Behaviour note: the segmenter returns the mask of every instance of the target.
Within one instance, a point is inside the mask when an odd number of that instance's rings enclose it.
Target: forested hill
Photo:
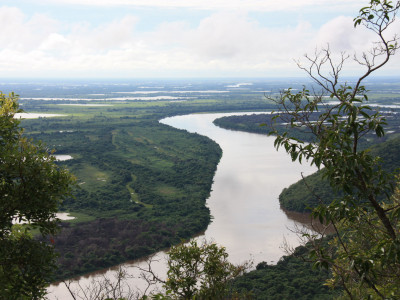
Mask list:
[[[256,269],[239,277],[233,281],[233,289],[241,293],[253,295],[255,299],[279,300],[284,299],[311,300],[318,300],[322,299],[327,300],[334,299],[340,294],[341,290],[339,289],[332,290],[323,283],[332,276],[327,269],[313,268],[313,263],[305,259],[309,253],[307,247],[303,246],[298,246],[292,254],[281,258],[276,265],[270,265],[266,262],[262,262],[257,265]]]
[[[293,211],[304,212],[317,205],[321,199],[325,203],[329,203],[337,196],[327,182],[322,179],[322,170],[311,175],[300,181],[283,190],[279,197],[280,204],[284,208]],[[391,114],[388,113],[384,116],[388,119],[388,124],[386,130],[388,133],[381,143],[370,146],[377,141],[372,135],[364,139],[363,143],[363,147],[370,147],[372,155],[382,157],[382,165],[385,170],[392,172],[400,167],[400,138],[398,131],[400,121]],[[221,118],[214,121],[215,124],[223,128],[257,133],[268,134],[269,130],[268,128],[271,124],[272,115],[261,114],[257,115],[235,116]],[[291,131],[292,136],[310,141],[312,135],[302,132],[297,132]],[[286,128],[281,124],[278,130],[282,131]],[[260,126],[263,124],[267,126]]]
[[[304,178],[304,183],[302,179],[298,182],[283,190],[279,197],[279,200],[282,207],[289,210],[301,212],[305,211],[318,205],[318,198],[322,200],[324,204],[330,203],[334,198],[338,196],[329,185],[322,177],[322,170]],[[371,147],[371,154],[378,156],[382,159],[382,165],[385,170],[389,172],[393,172],[400,167],[400,142],[400,138],[398,137],[385,142]]]

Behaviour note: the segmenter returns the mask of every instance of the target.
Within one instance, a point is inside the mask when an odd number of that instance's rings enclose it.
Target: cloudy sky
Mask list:
[[[367,49],[374,37],[361,28],[353,29],[352,21],[359,9],[367,4],[365,0],[174,0],[0,0],[0,69],[2,78],[41,77],[101,77],[105,78],[150,77],[251,77],[302,76],[294,61],[307,53],[313,53],[317,47],[324,47],[328,43],[333,51],[346,51],[352,55],[356,49]],[[400,75],[400,53],[380,75]],[[346,75],[356,75],[362,71],[349,62]],[[391,29],[400,34],[400,26],[398,21]]]

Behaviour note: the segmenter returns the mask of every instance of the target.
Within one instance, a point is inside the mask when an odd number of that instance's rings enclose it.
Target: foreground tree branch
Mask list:
[[[392,249],[400,249],[399,215],[392,212],[398,211],[398,198],[393,195],[398,179],[395,175],[384,172],[379,159],[371,156],[368,151],[360,149],[360,138],[370,135],[384,137],[385,119],[368,105],[367,89],[362,85],[363,80],[387,64],[399,48],[398,36],[386,37],[386,31],[393,23],[400,6],[400,1],[371,0],[368,6],[361,9],[359,14],[354,20],[355,27],[361,25],[374,32],[378,40],[368,53],[363,53],[359,60],[355,54],[354,60],[366,70],[352,86],[340,80],[342,70],[350,56],[345,53],[340,53],[338,63],[334,60],[329,46],[311,56],[305,56],[308,67],[298,63],[299,68],[306,72],[320,90],[316,92],[314,86],[312,93],[306,88],[295,94],[289,88],[273,99],[283,113],[277,118],[282,117],[288,125],[289,131],[282,134],[273,129],[271,133],[276,135],[275,147],[282,146],[291,156],[292,160],[307,159],[323,171],[324,177],[334,189],[343,193],[343,197],[339,198],[328,205],[321,204],[312,212],[313,216],[326,224],[333,224],[337,235],[330,243],[329,249],[319,247],[315,241],[315,235],[309,235],[308,241],[315,247],[314,256],[317,265],[331,268],[334,276],[329,285],[342,285],[350,300],[368,297],[376,297],[384,299],[400,298],[400,283],[398,279],[400,271],[400,253],[394,254]],[[315,137],[315,142],[307,144],[300,140],[291,137],[291,130],[304,128]]]

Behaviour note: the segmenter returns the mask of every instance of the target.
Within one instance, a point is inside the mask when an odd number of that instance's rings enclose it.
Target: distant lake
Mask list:
[[[55,157],[57,161],[64,161],[69,160],[74,158],[70,155],[54,155],[54,157]]]
[[[299,244],[298,237],[289,229],[300,224],[288,218],[284,211],[280,209],[278,197],[282,189],[301,179],[301,171],[305,175],[313,173],[316,169],[307,165],[292,162],[289,155],[282,150],[278,152],[274,147],[274,138],[262,135],[222,129],[212,123],[215,119],[223,116],[243,114],[244,113],[220,113],[216,114],[196,114],[167,118],[159,121],[164,124],[204,135],[216,141],[222,148],[223,154],[215,175],[211,194],[207,202],[213,219],[205,233],[204,237],[226,247],[231,262],[238,263],[252,259],[256,263],[263,261],[272,262],[277,262],[281,256],[285,254],[282,248],[285,241],[294,246]],[[69,299],[63,286],[49,288],[54,292],[54,296],[49,295],[50,299]],[[104,274],[112,276],[110,271],[105,270],[79,279],[82,285],[88,284],[93,277]],[[155,267],[160,272],[165,272],[165,266],[162,264]],[[131,270],[132,263],[127,263],[123,265]],[[140,286],[137,280],[131,284]]]
[[[59,114],[41,113],[16,113],[14,117],[16,118],[25,119],[43,118],[50,117],[60,117],[65,116],[67,115]]]

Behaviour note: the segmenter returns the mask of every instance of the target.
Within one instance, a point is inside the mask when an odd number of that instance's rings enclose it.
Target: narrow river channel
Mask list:
[[[273,144],[275,138],[257,134],[226,130],[215,126],[212,122],[217,118],[229,115],[237,115],[243,113],[220,113],[216,114],[198,114],[179,116],[163,119],[161,123],[191,132],[195,132],[215,140],[222,147],[223,155],[216,172],[211,194],[207,202],[213,216],[213,220],[206,231],[204,237],[226,247],[231,262],[240,263],[252,259],[256,265],[260,261],[275,262],[284,254],[282,246],[285,241],[294,246],[299,244],[298,238],[290,229],[299,224],[292,220],[280,209],[278,197],[282,189],[301,179],[301,173],[307,175],[316,171],[313,167],[292,162],[289,156],[282,150],[277,152]],[[49,299],[70,299],[64,285],[51,285]],[[112,273],[109,269],[76,279],[83,285],[87,284],[97,276]],[[165,272],[165,268],[162,264],[156,268],[160,273]],[[128,270],[132,269],[132,263],[123,264]],[[141,285],[135,282],[132,286]],[[160,257],[164,256],[161,252]]]

